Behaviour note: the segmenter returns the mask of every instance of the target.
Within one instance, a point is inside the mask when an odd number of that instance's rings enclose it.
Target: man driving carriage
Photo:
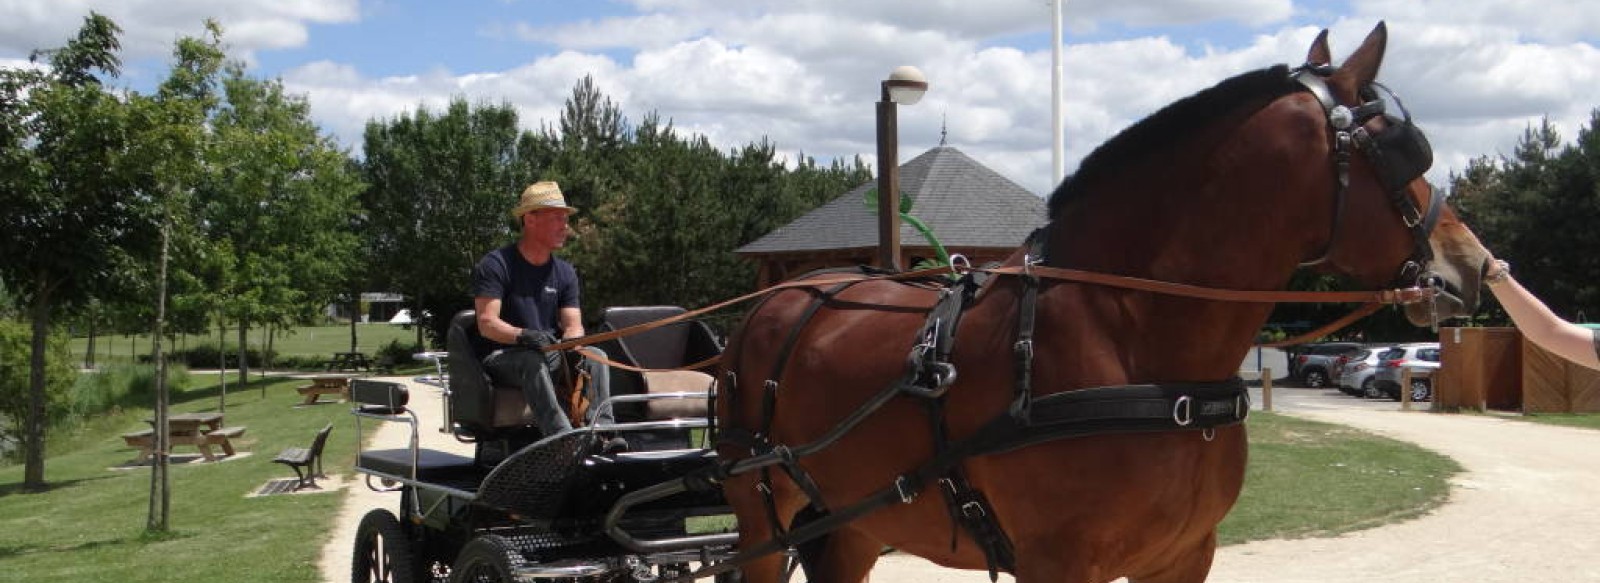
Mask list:
[[[589,382],[581,383],[592,406],[586,414],[560,405],[555,379],[569,382],[561,351],[544,352],[540,349],[561,340],[584,336],[578,278],[573,266],[553,253],[563,246],[568,235],[568,217],[578,209],[568,206],[557,183],[543,180],[527,187],[512,212],[522,233],[516,243],[488,252],[473,269],[471,288],[479,332],[489,346],[480,347],[485,371],[494,382],[520,387],[531,410],[537,427],[546,437],[572,428],[575,420],[604,425],[613,423],[611,410],[597,407],[609,397],[609,379],[607,367],[595,359],[583,359]],[[601,446],[608,452],[627,449],[627,443],[621,437],[610,437]],[[583,347],[578,350],[604,357],[597,347]]]

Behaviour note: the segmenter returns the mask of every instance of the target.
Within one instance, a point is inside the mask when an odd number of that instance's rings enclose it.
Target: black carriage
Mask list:
[[[620,499],[716,465],[715,454],[707,447],[708,411],[714,383],[705,371],[643,372],[618,368],[612,370],[612,400],[594,406],[615,408],[616,425],[581,427],[554,435],[539,435],[519,389],[490,384],[473,349],[477,329],[472,311],[455,315],[448,334],[449,364],[445,418],[455,439],[473,444],[472,457],[418,447],[418,424],[405,384],[358,379],[351,387],[358,432],[364,419],[410,423],[410,448],[359,451],[356,469],[373,489],[401,493],[398,514],[387,509],[373,509],[361,521],[354,545],[353,582],[474,581],[532,580],[645,582],[687,574],[691,566],[726,559],[737,537],[731,526],[731,513],[718,486],[711,482],[668,496],[650,495],[633,504]],[[721,346],[704,323],[685,321],[598,344],[613,361],[649,369],[673,369],[720,354]],[[675,307],[630,307],[605,310],[603,328],[621,328],[683,313]],[[624,434],[633,447],[623,453],[599,453],[599,432]]]

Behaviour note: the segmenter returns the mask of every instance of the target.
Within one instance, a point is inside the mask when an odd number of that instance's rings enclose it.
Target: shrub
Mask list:
[[[8,449],[7,442],[21,443],[27,416],[31,378],[31,329],[28,323],[4,317],[0,322],[0,452]],[[47,339],[45,355],[45,394],[47,414],[50,418],[57,418],[67,401],[67,395],[75,381],[76,369],[72,366],[65,332],[58,330]]]
[[[74,385],[66,408],[63,412],[65,417],[75,421],[119,408],[142,407],[153,406],[154,402],[156,372],[154,365],[121,365],[106,367],[96,373],[80,375]],[[168,392],[176,393],[187,389],[191,381],[187,368],[180,364],[169,364],[167,374]]]
[[[390,367],[410,364],[414,362],[413,355],[423,350],[415,344],[403,344],[397,340],[391,340],[387,345],[380,347],[375,356],[377,362]]]

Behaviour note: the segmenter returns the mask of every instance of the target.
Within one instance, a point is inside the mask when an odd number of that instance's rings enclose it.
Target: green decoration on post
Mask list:
[[[900,196],[900,202],[898,214],[901,220],[912,226],[927,240],[937,256],[937,261],[926,260],[914,266],[913,269],[923,269],[940,266],[949,266],[951,263],[949,254],[928,226],[918,218],[910,214],[914,204],[914,197],[902,192]],[[863,201],[872,214],[877,214],[878,204],[878,192],[876,188],[871,188],[864,194]]]

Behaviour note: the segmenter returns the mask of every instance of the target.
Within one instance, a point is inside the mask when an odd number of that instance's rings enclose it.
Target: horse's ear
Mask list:
[[[1327,65],[1332,63],[1331,52],[1329,48],[1327,39],[1328,35],[1328,29],[1323,29],[1313,41],[1307,55],[1305,62],[1307,64]]]
[[[1366,87],[1377,78],[1383,59],[1386,48],[1387,33],[1386,24],[1381,20],[1362,43],[1339,68],[1331,80],[1344,87],[1355,88]]]

